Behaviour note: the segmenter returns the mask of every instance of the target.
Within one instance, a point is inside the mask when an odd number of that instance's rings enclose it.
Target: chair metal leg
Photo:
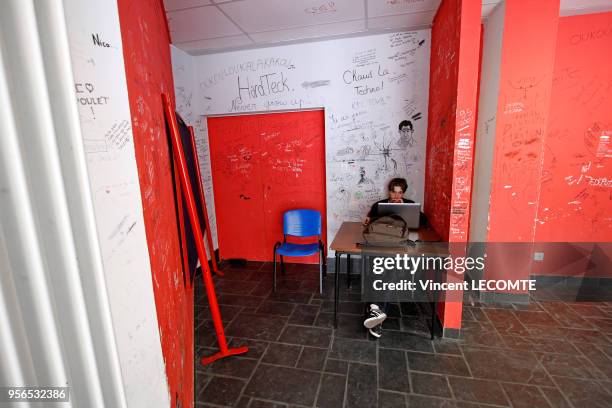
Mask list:
[[[276,273],[276,252],[279,245],[279,243],[276,243],[274,247],[273,256],[273,292],[276,292],[276,286],[277,288],[276,282],[277,284]]]
[[[273,269],[273,292],[276,292],[276,249],[274,250]]]
[[[320,294],[322,294],[323,278],[323,251],[320,250],[319,253],[319,272],[320,290]]]
[[[323,277],[326,277],[327,275],[327,261],[325,247],[322,242],[323,241],[319,240],[320,252],[321,250],[323,261]]]

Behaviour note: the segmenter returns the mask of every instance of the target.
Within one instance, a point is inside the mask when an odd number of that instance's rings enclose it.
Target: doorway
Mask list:
[[[321,212],[323,239],[325,243],[326,222],[325,131],[323,109],[311,110],[212,117],[208,118],[208,130],[220,255],[222,259],[241,258],[254,261],[271,261],[274,243],[282,240],[282,214],[287,210],[307,207]],[[315,255],[310,257],[287,259],[288,262],[317,263],[319,258]]]

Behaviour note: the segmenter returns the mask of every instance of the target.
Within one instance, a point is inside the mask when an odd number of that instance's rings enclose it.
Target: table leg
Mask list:
[[[432,310],[431,321],[431,340],[434,340],[435,334],[435,322],[437,314],[438,295],[438,291],[434,289],[433,296],[433,302],[429,303]],[[438,270],[436,270],[435,275],[434,281],[437,282],[439,277]]]
[[[339,285],[340,263],[340,258],[341,254],[336,251],[335,256],[335,266],[334,289],[334,328],[338,328],[337,321],[337,313],[339,297]]]
[[[347,254],[347,288],[350,288],[351,284],[351,255],[349,254]]]
[[[434,340],[435,322],[436,314],[437,302],[433,302],[429,304],[432,309],[431,322],[431,329],[430,327],[431,333],[431,340]]]

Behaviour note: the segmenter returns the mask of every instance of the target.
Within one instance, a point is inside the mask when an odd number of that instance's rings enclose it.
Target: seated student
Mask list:
[[[388,198],[386,199],[380,200],[373,204],[369,212],[368,213],[364,223],[366,226],[373,219],[379,217],[378,210],[378,203],[414,203],[414,201],[403,198],[404,193],[407,188],[407,181],[403,178],[394,178],[389,182],[388,187]]]
[[[378,203],[414,203],[414,201],[404,198],[403,196],[407,188],[407,181],[403,178],[393,178],[388,185],[388,198],[379,201],[373,204],[363,224],[368,225],[371,221],[379,216],[378,211]],[[370,304],[368,312],[368,316],[363,323],[373,337],[380,338],[382,334],[382,324],[387,316],[389,302],[381,302],[381,304]],[[427,222],[425,215],[421,212],[421,224],[424,226]]]

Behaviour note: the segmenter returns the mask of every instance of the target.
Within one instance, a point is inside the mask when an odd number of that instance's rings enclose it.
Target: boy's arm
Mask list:
[[[369,211],[363,224],[367,226],[370,222],[372,217],[376,214],[378,202],[375,202],[371,207]]]

